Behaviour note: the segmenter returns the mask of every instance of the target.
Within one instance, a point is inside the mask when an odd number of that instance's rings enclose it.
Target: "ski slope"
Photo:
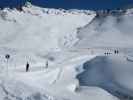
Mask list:
[[[78,53],[70,53],[66,53],[66,55],[63,52],[63,56],[67,56],[67,60],[65,62],[55,63],[56,64],[49,66],[46,70],[44,67],[40,69],[39,65],[37,66],[31,67],[30,72],[26,73],[26,72],[22,70],[26,69],[24,67],[20,67],[19,70],[15,68],[14,69],[10,69],[8,75],[10,75],[5,78],[5,76],[3,72],[3,77],[1,77],[4,87],[9,93],[8,98],[15,100],[17,100],[17,98],[18,98],[29,100],[26,98],[31,98],[31,100],[39,100],[36,98],[40,98],[40,100],[67,100],[65,99],[72,100],[74,99],[79,100],[87,100],[87,98],[89,98],[93,100],[102,99],[106,98],[106,100],[119,100],[104,90],[97,87],[80,87],[78,81],[75,76],[82,72],[82,67],[83,63],[96,57],[94,56],[96,55],[90,55],[88,52],[88,56],[86,53],[82,53],[76,52]],[[7,96],[3,90],[2,92],[4,95],[0,96],[4,98],[5,98],[5,95]],[[34,68],[36,67],[39,70],[33,71],[31,70]],[[12,96],[11,94],[15,95],[16,96]],[[3,87],[1,86],[0,86],[1,88]],[[68,54],[69,54],[69,58],[68,55]],[[9,84],[10,82],[10,86]],[[17,89],[16,87],[17,85]]]
[[[98,18],[95,12],[91,11],[81,10],[73,10],[53,9],[41,8],[31,5],[26,6],[28,7],[23,7],[23,11],[19,11],[15,9],[11,9],[5,8],[4,10],[0,10],[0,59],[0,100],[89,100],[117,100],[122,99],[114,93],[114,88],[121,92],[126,92],[126,94],[131,95],[133,86],[132,85],[132,64],[131,59],[133,42],[132,39],[132,31],[127,28],[128,27],[132,28],[132,16],[126,15],[122,16],[122,21],[116,23],[117,17],[109,16],[106,18]],[[92,69],[89,73],[82,78],[88,85],[82,85],[80,80],[76,77],[89,70],[83,69],[84,65],[89,62],[92,62]],[[29,72],[25,72],[25,65],[28,61],[30,65]],[[10,54],[11,56],[8,62],[5,58],[5,54]],[[118,55],[113,54],[115,49],[121,50]],[[114,82],[115,85],[111,86],[107,84],[110,80]],[[104,55],[105,52],[110,52],[110,55]],[[99,55],[100,58],[97,60],[100,62],[95,61]],[[102,68],[106,72],[104,73],[101,72]],[[129,10],[125,13],[127,14],[132,11]],[[48,68],[45,66],[48,60]],[[103,59],[104,57],[106,61],[104,63]],[[6,71],[8,66],[8,72]],[[116,89],[116,83],[118,86]],[[113,90],[113,92],[109,91]]]

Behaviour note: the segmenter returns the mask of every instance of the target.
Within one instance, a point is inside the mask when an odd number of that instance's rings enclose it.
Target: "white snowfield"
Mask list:
[[[114,94],[99,86],[94,83],[99,83],[106,80],[106,77],[99,78],[95,77],[96,81],[91,83],[93,85],[84,86],[80,86],[80,80],[77,79],[77,75],[84,72],[83,67],[86,62],[92,62],[99,56],[109,56],[107,55],[103,55],[105,51],[111,52],[112,58],[116,60],[116,63],[114,60],[107,58],[107,64],[110,69],[112,69],[111,75],[115,72],[114,79],[118,84],[126,89],[125,91],[120,89],[118,91],[127,92],[127,95],[131,96],[133,89],[131,75],[132,71],[124,77],[124,74],[122,77],[122,73],[118,74],[120,68],[123,72],[127,65],[127,71],[132,70],[131,66],[133,65],[131,61],[131,56],[129,61],[123,53],[119,53],[122,57],[113,53],[114,48],[121,44],[120,47],[132,47],[132,33],[130,32],[131,35],[126,37],[122,34],[118,31],[112,30],[113,34],[103,41],[100,40],[108,36],[109,27],[103,27],[107,25],[99,26],[107,31],[100,30],[101,34],[97,36],[98,30],[94,28],[90,28],[89,24],[95,22],[97,27],[96,15],[95,12],[91,11],[83,10],[72,10],[54,9],[40,8],[35,6],[29,5],[29,7],[23,7],[23,11],[19,11],[15,9],[8,9],[0,10],[0,100],[119,100]],[[108,39],[110,47],[115,47],[108,50],[101,48],[89,48],[92,47],[106,47],[108,43]],[[25,72],[25,66],[28,61],[30,65],[29,72]],[[10,54],[11,56],[8,62],[5,58],[5,54]],[[116,31],[117,37],[122,36],[118,40],[113,38],[115,35]],[[101,74],[99,70],[97,75],[101,76],[106,75],[105,73]],[[116,67],[117,71],[113,67],[119,65],[124,65]],[[91,75],[95,75],[95,69],[92,73]],[[114,85],[109,89],[115,89]],[[45,65],[48,60],[48,67]],[[83,80],[88,78],[84,77],[83,76]],[[121,50],[125,52],[125,48]],[[129,80],[131,83],[127,84]],[[92,24],[90,26],[96,26]],[[125,37],[124,42],[122,40]],[[96,71],[100,68],[96,68]],[[94,79],[93,76],[90,78]],[[86,81],[89,82],[89,79]],[[100,62],[101,64],[104,62]],[[126,77],[130,76],[129,78]]]

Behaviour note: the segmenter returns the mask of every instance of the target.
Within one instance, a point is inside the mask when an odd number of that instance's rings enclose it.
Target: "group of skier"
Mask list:
[[[114,53],[117,54],[119,53],[119,50],[114,50]]]
[[[119,50],[114,50],[114,54],[119,54]],[[108,55],[113,54],[110,52],[106,52],[103,54]]]

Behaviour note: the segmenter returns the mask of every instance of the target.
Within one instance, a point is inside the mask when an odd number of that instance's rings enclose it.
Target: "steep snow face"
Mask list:
[[[29,6],[31,7],[23,7],[23,11],[22,12],[16,11],[18,10],[5,9],[1,11],[0,12],[0,28],[1,26],[0,33],[0,46],[2,47],[6,47],[19,50],[27,50],[31,52],[34,51],[41,51],[58,50],[56,49],[60,50],[61,48],[70,47],[76,42],[78,41],[78,39],[76,35],[77,28],[85,25],[91,21],[95,16],[94,12],[80,11],[75,10],[71,11],[60,10],[50,9],[45,9],[33,6]]]
[[[112,94],[118,97],[123,100],[127,99],[128,100],[132,100],[133,98],[133,84],[132,86],[133,80],[132,81],[133,71],[133,61],[129,60],[132,58],[128,59],[125,58],[127,57],[120,55],[122,56],[114,55],[116,56],[112,55],[114,56],[98,56],[90,61],[86,62],[84,65],[84,67],[85,71],[77,76],[80,82],[80,85],[87,86],[97,86],[102,88],[106,90]]]
[[[80,40],[77,44],[78,47],[110,47],[114,47],[133,48],[133,18],[132,9],[128,10],[124,13],[120,15],[113,16],[113,15],[102,16],[98,16],[89,24],[83,28],[79,30],[78,35],[78,37]]]

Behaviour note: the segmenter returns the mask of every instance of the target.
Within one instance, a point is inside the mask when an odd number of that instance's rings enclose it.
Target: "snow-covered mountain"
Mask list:
[[[1,26],[0,35],[0,43],[1,47],[9,47],[15,49],[27,50],[32,51],[32,50],[42,51],[47,50],[60,49],[66,47],[71,47],[74,43],[78,41],[78,39],[76,36],[77,29],[78,27],[82,27],[88,23],[94,18],[95,14],[95,13],[91,11],[87,11],[69,10],[71,11],[62,10],[41,8],[33,6],[29,6],[31,7],[23,7],[23,11],[21,12],[15,9],[11,10],[12,9],[5,9],[0,11],[0,16],[1,14],[0,21],[0,28]]]
[[[28,7],[22,7],[23,11],[19,11],[15,9],[5,9],[0,11],[0,16],[1,14],[0,21],[1,26],[0,35],[1,33],[0,41],[1,47],[9,47],[16,50],[16,49],[23,50],[36,51],[40,52],[46,50],[44,51],[49,51],[54,49],[57,50],[74,47],[75,46],[79,48],[100,47],[121,47],[125,48],[129,47],[132,48],[132,35],[133,37],[132,31],[133,27],[132,22],[132,17],[133,17],[132,13],[132,9],[129,9],[124,11],[120,10],[116,11],[99,11],[97,12],[85,10],[71,10],[55,9],[41,8],[31,5]],[[34,45],[32,45],[32,44],[34,40]],[[49,43],[49,45],[46,44]]]
[[[89,47],[107,47],[114,48],[112,47],[123,48],[133,48],[133,25],[132,23],[133,13],[132,9],[127,9],[129,10],[121,11],[123,10],[117,11],[108,11],[110,12],[104,11],[98,12],[98,16],[96,16],[90,24],[88,24],[83,28],[79,29],[78,33],[79,43],[77,43],[78,47],[84,48]]]
[[[133,64],[130,56],[130,61],[127,61],[125,51],[128,52],[127,48],[132,48],[130,49],[132,52],[133,44],[133,39],[132,9],[123,12],[119,12],[120,14],[109,13],[101,12],[97,16],[97,12],[85,10],[73,10],[53,9],[41,8],[31,5],[26,6],[21,9],[13,9],[5,8],[4,10],[0,10],[0,53],[1,57],[0,64],[0,100],[89,100],[87,99],[96,100],[120,100],[114,96],[115,89],[118,89],[120,96],[127,91],[127,95],[132,94],[132,84],[128,84],[128,81],[132,82],[131,78],[132,74],[131,67]],[[86,77],[81,78],[86,82],[91,82],[89,86],[80,86],[80,81],[75,77],[80,73],[84,73],[83,68],[87,61],[87,68],[89,63],[96,66],[90,70],[90,80]],[[25,65],[28,61],[30,64],[30,72],[25,73]],[[115,55],[113,52],[114,49],[118,49],[122,50],[119,55]],[[119,75],[118,72],[125,70],[126,66],[128,68],[124,75]],[[7,61],[5,58],[5,54],[10,54],[11,58]],[[96,68],[105,64],[105,61],[107,68],[104,69]],[[109,57],[103,53],[107,52],[113,56]],[[96,79],[94,79],[93,76],[97,71]],[[48,68],[46,68],[46,63],[48,60]],[[101,88],[106,86],[108,89]],[[119,89],[122,85],[123,89]],[[108,80],[108,77],[113,80]],[[109,70],[109,73],[105,72]],[[102,49],[105,48],[110,48],[108,49]],[[99,86],[102,84],[102,87]],[[96,82],[97,84],[93,83]]]
[[[67,10],[50,9],[37,7],[32,5],[28,5],[27,7],[22,7],[23,11],[20,11],[16,9],[12,9],[6,8],[5,9],[0,11],[0,28],[1,26],[0,33],[0,51],[1,55],[5,55],[7,53],[11,54],[11,55],[16,57],[18,63],[24,63],[29,56],[31,61],[36,62],[36,60],[40,59],[48,53],[51,52],[55,51],[59,51],[66,48],[70,48],[78,41],[77,34],[77,28],[85,26],[88,23],[94,18],[96,14],[92,11],[88,11],[82,10],[84,11],[75,10],[71,10],[67,11]],[[21,56],[24,60],[22,61]]]

